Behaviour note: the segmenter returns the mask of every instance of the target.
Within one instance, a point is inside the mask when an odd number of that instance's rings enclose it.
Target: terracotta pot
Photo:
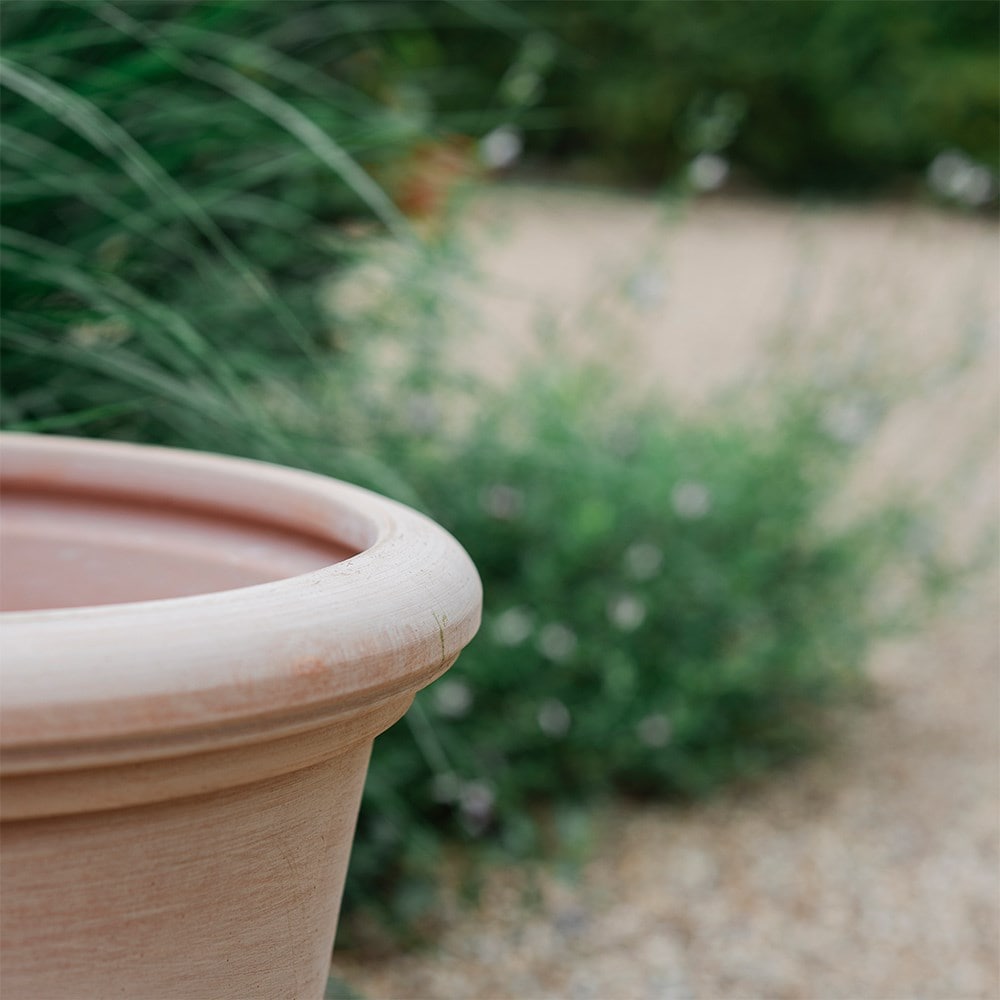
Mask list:
[[[2,979],[4,1000],[101,997],[298,998],[323,995],[346,867],[372,740],[407,711],[415,692],[446,670],[478,628],[482,592],[476,572],[460,545],[425,517],[364,490],[318,476],[248,461],[133,445],[22,435],[3,436],[2,711]]]

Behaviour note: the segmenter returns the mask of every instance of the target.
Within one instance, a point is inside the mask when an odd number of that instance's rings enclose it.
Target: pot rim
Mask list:
[[[197,595],[115,604],[0,613],[0,745],[3,774],[92,765],[125,759],[150,759],[227,745],[262,742],[352,716],[423,687],[446,669],[479,628],[482,588],[470,557],[446,531],[421,514],[364,489],[312,473],[247,459],[127,443],[15,433],[0,434],[3,481],[71,493],[188,505],[216,515],[248,518],[299,531],[357,550],[357,554],[319,570],[266,583]]]

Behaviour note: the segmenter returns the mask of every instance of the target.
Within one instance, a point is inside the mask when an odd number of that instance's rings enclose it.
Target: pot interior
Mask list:
[[[0,533],[0,611],[23,611],[75,607],[191,596],[270,582],[318,570],[358,553],[327,538],[296,532],[280,525],[231,516],[219,511],[106,496],[70,495],[12,484],[4,489]]]

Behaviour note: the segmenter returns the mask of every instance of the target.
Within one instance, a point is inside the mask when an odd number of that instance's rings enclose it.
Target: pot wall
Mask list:
[[[131,445],[1,434],[5,517],[0,523],[9,611],[0,614],[0,879],[0,965],[4,1000],[124,996],[132,1000],[320,998],[326,981],[346,868],[373,739],[405,713],[417,691],[447,670],[479,626],[480,582],[466,554],[444,531],[413,511],[345,483],[259,463]]]
[[[321,763],[269,780],[206,795],[128,808],[5,823],[2,834],[3,921],[3,995],[10,1000],[77,1000],[120,996],[136,1000],[196,998],[321,998],[327,978],[343,884],[371,745],[367,741]]]

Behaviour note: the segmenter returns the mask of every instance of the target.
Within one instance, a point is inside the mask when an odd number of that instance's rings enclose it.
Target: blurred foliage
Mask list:
[[[70,414],[87,414],[91,432],[170,442],[196,438],[206,420],[231,436],[230,448],[240,448],[240,390],[263,370],[297,372],[332,349],[316,301],[316,283],[339,259],[331,223],[350,215],[373,216],[404,240],[410,224],[360,164],[400,155],[421,133],[415,123],[324,71],[357,51],[368,5],[286,2],[279,5],[141,0],[127,4],[15,2],[2,5],[4,56],[0,74],[3,186],[4,423],[65,427]],[[326,40],[316,66],[303,59],[320,37]]]
[[[868,411],[852,412],[852,387],[782,391],[761,421],[724,409],[696,422],[629,401],[602,374],[543,369],[502,390],[462,383],[443,362],[447,282],[467,261],[462,247],[407,216],[441,212],[442,191],[469,171],[467,137],[513,121],[559,155],[588,149],[657,176],[699,151],[726,152],[774,181],[875,177],[924,162],[943,142],[981,153],[981,66],[968,58],[994,15],[964,4],[419,3],[37,2],[10,0],[0,8],[5,49],[0,74],[2,143],[3,422],[8,428],[83,433],[250,455],[348,478],[422,507],[455,532],[477,561],[487,590],[484,633],[456,665],[376,747],[348,888],[348,906],[380,900],[402,916],[422,910],[442,838],[456,836],[523,854],[581,839],[574,806],[617,788],[655,795],[700,795],[805,752],[821,733],[825,709],[856,692],[864,649],[893,615],[876,607],[884,571],[898,569],[922,599],[943,579],[905,504],[836,529],[822,519],[851,455],[850,439]],[[375,233],[394,263],[387,272],[357,269]],[[882,88],[884,75],[903,96],[861,100],[855,82]],[[368,323],[366,295],[389,303]],[[321,279],[340,269],[334,304]],[[945,49],[964,68],[946,73]],[[902,122],[917,100],[920,122]]]
[[[601,370],[568,370],[557,362],[523,374],[513,389],[475,388],[475,416],[459,434],[428,426],[416,431],[405,392],[395,414],[384,412],[378,441],[427,509],[467,547],[485,582],[483,630],[446,677],[419,695],[407,722],[380,737],[373,757],[347,894],[349,905],[390,900],[407,922],[432,900],[416,888],[434,881],[439,830],[523,856],[566,848],[561,822],[575,806],[615,792],[687,799],[708,794],[727,783],[756,778],[819,747],[829,734],[830,710],[862,695],[865,654],[875,638],[913,619],[948,584],[949,572],[935,555],[914,503],[889,504],[835,527],[826,516],[862,441],[876,429],[878,409],[858,385],[778,387],[763,414],[740,400],[693,420],[629,399],[627,388]]]
[[[1000,97],[998,93],[1000,8],[990,0],[711,0],[429,0],[409,8],[420,12],[424,23],[391,30],[357,62],[346,67],[356,85],[401,105],[423,109],[454,131],[478,136],[501,121],[524,128],[528,150],[560,163],[584,161],[593,176],[659,183],[672,179],[699,153],[723,154],[756,180],[782,190],[869,191],[924,171],[937,155],[953,149],[996,172],[1000,155]]]
[[[995,3],[946,0],[800,0],[791,4],[764,0],[665,0],[595,0],[585,3],[525,3],[522,8],[573,49],[577,59],[554,62],[546,101],[567,109],[567,122],[551,147],[560,153],[587,152],[631,175],[662,180],[699,152],[724,152],[758,179],[785,189],[866,189],[921,170],[939,153],[953,146],[996,169],[998,164],[998,43],[1000,8]]]

